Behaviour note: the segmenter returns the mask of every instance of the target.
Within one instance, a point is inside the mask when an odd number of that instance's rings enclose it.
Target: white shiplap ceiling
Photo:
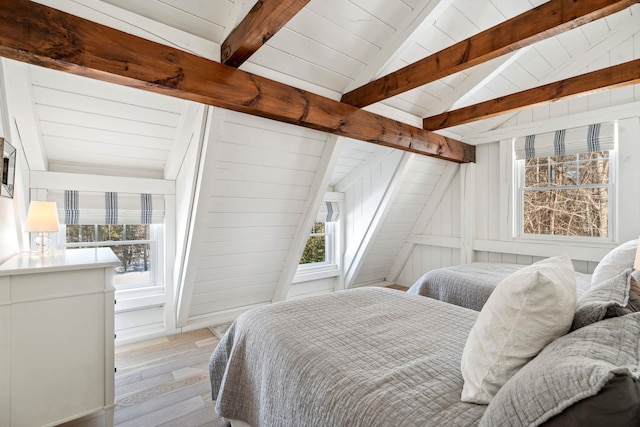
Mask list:
[[[214,1],[204,0],[192,1],[174,0],[134,1],[126,0],[105,0],[105,2],[131,12],[172,27],[201,38],[210,40],[220,44],[223,40],[229,26],[235,24],[235,20],[240,12],[237,8],[243,4],[241,0],[235,2],[231,0]]]
[[[42,68],[32,67],[30,72],[35,109],[38,119],[50,171],[59,171],[81,164],[94,168],[116,168],[122,171],[135,169],[142,175],[157,175],[156,171],[163,171],[172,145],[178,135],[181,115],[184,107],[184,101],[178,99],[86,78],[82,78]]]
[[[347,91],[544,3],[538,0],[311,0],[296,16],[241,67],[245,70],[335,99]],[[45,170],[74,172],[78,171],[174,179],[166,173],[169,163],[181,160],[170,157],[172,146],[181,140],[189,102],[29,66],[23,93],[32,109],[35,123],[18,123],[19,129],[29,126],[39,139],[40,159],[31,163]],[[406,116],[414,124],[424,117],[640,57],[640,4],[521,50],[383,101],[377,105],[399,116]],[[254,4],[256,0],[102,0],[39,0],[45,4],[144,37],[215,59],[219,58],[219,45]],[[333,185],[378,150],[359,143],[344,144],[344,154],[331,181]],[[463,140],[473,140],[478,134],[492,130],[515,115],[509,114],[456,127],[441,132]],[[604,107],[640,101],[637,89],[634,99],[619,99],[614,95],[594,95],[586,102],[599,102]]]

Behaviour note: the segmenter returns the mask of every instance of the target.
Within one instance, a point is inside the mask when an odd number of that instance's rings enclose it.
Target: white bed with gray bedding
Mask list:
[[[212,392],[218,414],[243,426],[326,427],[449,426],[511,427],[524,426],[563,427],[567,426],[640,425],[640,271],[631,269],[637,241],[621,258],[620,253],[601,263],[594,273],[595,283],[577,301],[570,295],[575,285],[570,260],[564,258],[565,272],[560,290],[574,301],[570,305],[548,296],[550,278],[540,271],[553,263],[533,265],[510,276],[480,312],[438,300],[384,288],[364,288],[273,304],[248,311],[237,318],[212,354],[209,364]],[[563,332],[538,347],[502,384],[485,404],[468,403],[463,391],[470,383],[473,364],[484,357],[467,349],[476,349],[478,342],[504,360],[533,350],[526,345],[530,336],[545,334],[538,317],[554,320],[549,314],[558,309],[569,322]],[[487,313],[509,329],[503,333],[478,334],[485,326],[494,329],[494,323],[485,323]],[[521,348],[514,354],[509,351],[518,341]],[[502,361],[490,369],[500,369]],[[502,301],[506,291],[510,299]]]
[[[218,346],[211,360],[212,389],[218,413],[225,418],[243,420],[253,426],[425,426],[460,426],[477,425],[484,411],[484,406],[460,402],[463,381],[460,371],[460,358],[467,335],[477,316],[476,312],[430,299],[382,288],[369,288],[341,292],[295,301],[279,303],[254,310],[239,317]]]
[[[408,293],[425,296],[479,311],[495,288],[501,281],[514,272],[524,267],[525,265],[501,263],[486,263],[476,262],[431,270],[422,275],[409,289]],[[592,275],[575,272],[578,298],[590,288]]]
[[[640,420],[640,313],[599,321],[556,339],[506,383],[488,406],[462,402],[460,397],[463,383],[460,367],[461,357],[467,336],[479,313],[456,305],[388,289],[369,288],[342,292],[258,308],[239,317],[218,345],[210,360],[212,394],[219,415],[234,422],[233,426],[332,427],[446,426],[542,426],[547,427],[621,425],[637,425]]]

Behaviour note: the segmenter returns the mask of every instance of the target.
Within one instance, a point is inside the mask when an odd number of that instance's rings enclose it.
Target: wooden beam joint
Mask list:
[[[248,14],[228,36],[221,46],[221,63],[237,68],[240,66],[275,34],[311,0],[258,0]]]

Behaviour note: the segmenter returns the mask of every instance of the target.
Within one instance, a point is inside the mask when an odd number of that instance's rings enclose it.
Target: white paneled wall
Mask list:
[[[486,246],[510,248],[501,252],[475,250],[474,261],[512,263],[528,265],[545,257],[540,255],[532,255],[532,252],[544,252],[549,256],[567,249],[554,243],[534,245],[501,240],[501,216],[500,188],[500,168],[505,166],[501,164],[500,143],[491,143],[477,146],[476,157],[476,174],[474,187],[476,204],[474,247],[478,246],[477,242],[482,241]],[[640,232],[640,220],[637,215],[640,210],[640,170],[637,166],[640,162],[640,151],[637,144],[640,133],[640,117],[619,120],[618,173],[618,195],[617,199],[618,225],[618,233],[617,244],[636,238]],[[460,264],[460,247],[444,247],[433,244],[419,244],[414,249],[396,282],[408,286],[415,282],[422,274],[436,268]],[[455,178],[423,234],[437,243],[435,236],[460,237],[461,197],[461,185],[459,177]],[[577,271],[588,273],[593,272],[599,258],[611,248],[596,244],[591,247],[568,248],[587,259],[580,259],[580,255],[572,256],[574,267]]]
[[[222,120],[212,132],[218,133],[209,144],[201,189],[193,248],[197,249],[197,263],[189,312],[190,318],[271,302],[298,226],[303,216],[305,207],[313,192],[312,188],[327,139],[326,134],[233,112],[221,112]]]
[[[407,286],[415,282],[423,272],[446,266],[460,264],[460,249],[418,244],[414,248],[396,282]],[[460,237],[460,175],[458,172],[443,196],[442,199],[422,233],[422,235],[444,237]]]
[[[131,339],[137,336],[143,336],[151,332],[157,334],[163,332],[164,312],[164,308],[160,306],[121,312],[115,314],[115,331],[117,335],[118,343],[126,342],[127,339]]]
[[[333,292],[335,288],[335,278],[328,278],[301,283],[297,283],[289,288],[287,299],[294,299],[325,293]]]
[[[195,115],[202,120],[195,120],[187,134],[188,145],[185,151],[185,156],[176,176],[175,253],[173,276],[171,282],[166,284],[167,288],[167,308],[165,312],[167,328],[175,328],[176,318],[175,314],[180,290],[179,285],[184,274],[184,261],[188,251],[189,230],[193,220],[192,216],[197,183],[199,162],[201,154],[204,128],[203,124],[210,107],[200,105]]]
[[[16,225],[16,204],[12,199],[0,197],[0,227],[0,263],[4,262],[12,256],[19,252],[20,248],[20,240],[17,232],[18,228]],[[28,180],[23,180],[19,174],[22,173],[24,177],[28,172],[28,168],[24,159],[24,153],[19,138],[13,138],[12,125],[16,121],[10,118],[5,107],[7,104],[7,83],[3,75],[4,62],[0,62],[0,137],[12,142],[17,151],[17,158],[19,162],[15,181],[17,186],[21,185],[26,188],[28,185]],[[16,198],[28,193],[21,188],[16,188]],[[21,203],[25,206],[27,205],[26,201],[22,199]]]
[[[403,162],[404,155],[402,151],[394,150],[376,162],[371,164],[369,169],[356,171],[361,175],[345,190],[345,233],[346,247],[344,259],[344,273],[346,277],[346,286],[348,287],[353,284],[369,242],[373,236],[374,230],[385,210],[384,203],[394,177],[399,171],[398,169]]]
[[[349,138],[343,137],[340,152],[340,156],[332,172],[330,185],[334,187],[335,191],[343,191],[351,185],[352,181],[360,176],[355,168],[366,168],[366,163],[371,162],[379,157],[373,156],[380,156],[391,151],[391,149],[383,146],[368,143]]]
[[[501,126],[481,137],[470,136],[467,140],[473,143],[485,142],[493,136],[496,140],[576,126],[582,126],[602,120],[630,117],[619,121],[620,130],[618,192],[618,224],[617,241],[620,243],[636,237],[640,231],[640,222],[637,218],[640,207],[640,172],[637,167],[640,157],[640,151],[637,147],[637,137],[640,125],[636,116],[640,116],[640,108],[621,108],[617,106],[627,103],[640,101],[640,85],[636,85],[544,105],[515,114],[506,120],[503,116],[496,118],[494,123]],[[502,223],[508,214],[499,210],[506,207],[500,203],[500,171],[506,166],[501,162],[499,142],[477,145],[476,192],[476,215],[474,240],[482,240],[490,243],[500,241]],[[589,47],[589,41],[585,39],[583,48],[574,48],[572,52],[602,49],[598,60],[584,63],[583,73],[640,57],[640,35],[627,36],[626,29],[634,29],[636,25],[617,28],[613,25],[610,38],[599,44]],[[452,249],[418,245],[398,280],[405,284],[411,284],[423,273],[437,266],[446,266],[446,255],[444,262],[434,261]],[[510,252],[475,251],[474,256],[475,261],[483,261],[528,264],[535,262],[542,257],[530,255],[532,248],[517,244],[510,246]],[[576,270],[591,273],[597,264],[597,260],[608,248],[593,247],[588,261],[573,257]],[[429,229],[425,230],[426,235],[445,235],[449,227],[437,224],[438,218],[434,217]],[[453,219],[460,215],[460,210],[453,210],[449,213]],[[554,254],[554,245],[548,245],[547,254]],[[564,67],[553,72],[561,78]],[[638,18],[625,16],[619,18],[630,21]],[[529,63],[528,69],[534,69],[535,64]],[[569,33],[561,37],[566,42]],[[452,185],[460,185],[459,180]]]
[[[446,168],[447,163],[440,160],[421,156],[413,156],[409,162],[395,176],[395,188],[390,189],[393,193],[384,209],[384,217],[371,239],[357,275],[353,283],[356,285],[385,280],[395,260],[396,256],[402,249],[425,207],[428,203]]]
[[[403,156],[402,152],[395,150],[390,152],[378,161],[370,165],[369,169],[355,171],[360,174],[345,191],[345,209],[346,213],[344,220],[346,248],[344,259],[345,272],[350,271],[358,253],[362,248],[364,239],[374,217],[378,211],[383,198]]]

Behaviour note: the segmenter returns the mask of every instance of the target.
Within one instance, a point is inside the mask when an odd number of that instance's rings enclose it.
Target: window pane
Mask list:
[[[577,155],[573,154],[571,155],[570,155],[550,157],[550,161],[558,163],[565,162],[569,162],[577,160]]]
[[[325,262],[326,258],[326,240],[325,236],[311,236],[308,240],[301,258],[299,264],[307,264],[312,263]],[[324,224],[322,223],[324,228]]]
[[[325,222],[315,222],[313,226],[312,225],[312,229],[311,233],[325,233]]]
[[[98,225],[98,236],[97,241],[120,241],[124,240],[124,225]]]
[[[577,181],[577,164],[574,162],[565,162],[561,163],[555,163],[551,171],[551,185],[558,186],[572,186],[576,185]]]
[[[547,186],[549,184],[548,179],[549,171],[547,162],[539,164],[532,164],[531,166],[527,166],[525,170],[525,187]]]
[[[151,225],[66,225],[66,244],[73,244],[72,247],[106,247],[111,248],[120,261],[120,265],[114,268],[115,272],[115,284],[117,290],[128,289],[155,285],[157,267],[154,263],[155,256],[152,251],[157,249],[153,243],[139,243],[129,244],[120,242],[129,241],[138,241],[143,240],[152,241]]]
[[[149,240],[149,225],[98,225],[98,241],[113,241],[136,240]]]
[[[135,245],[116,245],[110,246],[122,264],[115,269],[116,273],[115,281],[116,283],[116,288],[131,284],[151,284],[151,249],[149,244],[137,244]]]
[[[594,160],[580,162],[579,166],[580,172],[580,185],[599,184],[608,184],[609,180],[609,163],[608,159],[596,159]]]
[[[536,158],[526,159],[525,162],[525,166],[536,166],[545,165],[549,162],[547,157],[539,157],[541,158]]]
[[[125,225],[126,236],[126,240],[150,240],[150,229],[149,225]]]
[[[95,225],[66,225],[66,243],[92,242],[95,240]]]
[[[608,237],[608,190],[605,186],[600,188],[584,188],[565,190],[542,191],[538,190],[525,190],[524,195],[524,234],[533,234],[592,237]]]
[[[601,152],[581,153],[579,155],[579,159],[582,160],[595,160],[608,159],[609,157],[609,152],[607,151],[603,151],[605,152]]]

